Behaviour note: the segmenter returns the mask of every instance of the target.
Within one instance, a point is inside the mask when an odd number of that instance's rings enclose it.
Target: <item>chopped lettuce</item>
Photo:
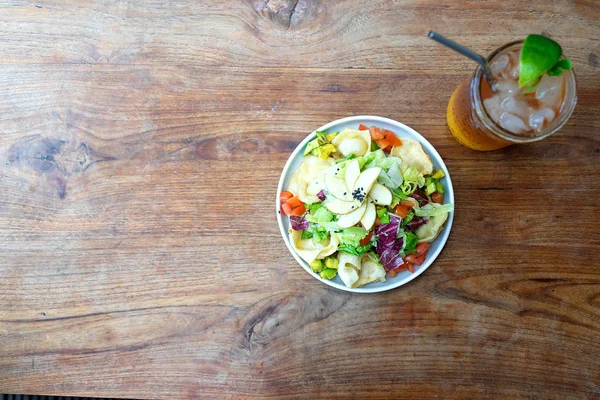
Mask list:
[[[427,205],[415,209],[415,215],[423,217],[430,217],[443,215],[445,213],[451,212],[455,209],[452,204],[444,204],[444,205],[433,203],[428,203]]]
[[[378,263],[380,263],[380,259],[378,254],[375,251],[371,250],[366,253],[370,256],[370,257]]]
[[[395,186],[393,189],[395,189],[400,186],[403,182],[404,180],[398,164],[391,166],[387,173],[390,179],[394,182]]]
[[[348,228],[342,229],[338,234],[342,246],[343,245],[360,246],[360,240],[367,236],[368,232],[364,229],[360,227],[352,227]]]
[[[387,187],[391,190],[397,189],[403,182],[403,178],[399,168],[399,164],[393,164],[387,172],[383,169],[381,171],[377,180],[381,184],[385,185]]]
[[[387,155],[380,149],[366,155],[362,157],[364,163],[361,167],[361,170],[375,167],[379,167],[383,170],[387,170],[394,165],[398,165],[403,161],[399,158],[390,156],[385,156]]]
[[[355,255],[356,256],[360,256],[364,254],[370,250],[371,249],[371,245],[370,243],[364,246],[354,246],[346,244],[343,244],[338,247],[338,250],[344,252]]]
[[[330,222],[335,220],[335,215],[329,211],[326,207],[321,206],[317,208],[313,207],[310,209],[310,213],[306,214],[305,219],[311,222],[320,224]],[[318,203],[314,203],[318,205]]]
[[[390,208],[395,208],[402,200],[406,200],[409,196],[403,193],[401,188],[400,187],[395,190],[391,191],[392,195],[392,201],[390,205]]]
[[[328,230],[321,226],[310,223],[308,229],[304,230],[301,237],[303,239],[312,239],[316,243],[322,242],[328,238],[330,234]]]
[[[404,171],[402,175],[404,180],[400,188],[403,194],[408,195],[412,194],[414,192],[419,188],[425,186],[425,180],[424,176],[420,173],[413,167],[409,167]]]
[[[412,232],[406,232],[404,238],[404,244],[403,251],[405,254],[409,254],[414,252],[419,240],[417,236],[417,235]]]
[[[349,161],[357,157],[355,156],[357,155],[350,153],[347,157],[341,158],[335,161],[335,163],[341,163],[347,161]]]
[[[409,210],[406,217],[404,218],[402,223],[402,227],[404,227],[414,218],[415,214],[413,210]]]
[[[381,171],[377,179],[377,182],[384,185],[389,188],[393,190],[397,187],[394,182],[384,170],[381,170]]]

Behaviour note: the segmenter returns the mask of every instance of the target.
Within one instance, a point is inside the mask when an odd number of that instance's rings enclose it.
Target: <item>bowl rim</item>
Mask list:
[[[284,216],[280,212],[280,205],[279,194],[283,189],[283,185],[290,172],[290,168],[308,142],[316,137],[316,131],[325,131],[339,124],[354,123],[358,124],[362,123],[381,122],[396,126],[402,131],[410,133],[414,139],[419,141],[428,155],[434,160],[445,173],[446,185],[446,193],[450,203],[455,204],[454,193],[451,177],[443,160],[437,151],[426,138],[410,127],[402,123],[386,117],[363,115],[342,118],[330,122],[320,127],[311,133],[297,146],[288,159],[283,169],[278,183],[275,206],[275,210],[280,232],[289,251],[297,262],[301,266],[311,275],[318,280],[330,286],[340,290],[356,293],[377,293],[394,289],[404,285],[421,275],[437,258],[445,246],[453,224],[454,212],[450,213],[442,231],[434,241],[441,241],[439,246],[433,254],[429,254],[424,264],[419,267],[415,272],[402,279],[387,278],[394,283],[386,286],[371,288],[367,285],[359,288],[351,288],[339,283],[321,278],[310,267],[296,252],[290,242],[288,232],[283,223]]]

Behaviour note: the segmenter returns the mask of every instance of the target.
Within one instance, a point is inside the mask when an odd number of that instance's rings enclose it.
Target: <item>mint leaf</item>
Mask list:
[[[563,70],[568,70],[572,69],[572,64],[569,59],[561,59],[555,66],[550,69],[547,73],[550,76],[561,76],[563,72]]]

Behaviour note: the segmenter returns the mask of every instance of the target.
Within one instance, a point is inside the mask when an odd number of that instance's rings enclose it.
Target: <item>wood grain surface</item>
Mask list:
[[[314,0],[218,1],[0,0],[0,392],[168,399],[387,399],[600,399],[600,8],[597,0],[559,1],[428,1]],[[290,153],[309,132],[334,119],[361,114],[386,116],[404,122],[423,134],[443,156],[455,184],[456,210],[453,229],[442,255],[421,277],[401,288],[377,295],[355,295],[328,288],[305,273],[288,252],[280,236],[274,211],[277,180]],[[453,89],[474,70],[472,64],[424,37],[432,28],[483,53],[530,33],[543,32],[559,40],[577,72],[579,101],[575,113],[561,132],[543,142],[483,154],[457,145],[445,124],[445,109]]]

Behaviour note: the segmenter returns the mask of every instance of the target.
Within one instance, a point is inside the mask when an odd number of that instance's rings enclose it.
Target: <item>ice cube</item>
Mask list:
[[[526,132],[531,129],[524,123],[522,119],[515,115],[508,112],[503,112],[500,117],[499,122],[500,126],[510,132],[518,134]]]
[[[501,98],[499,95],[495,95],[490,98],[484,100],[483,103],[486,110],[490,117],[498,124],[500,116],[502,113],[501,104]]]
[[[551,76],[544,74],[536,90],[536,98],[541,102],[550,107],[555,108],[559,108],[562,99],[564,80],[564,76]]]
[[[542,108],[542,109],[533,113],[529,117],[529,126],[538,132],[542,130],[545,120],[549,123],[554,119],[555,115],[554,111],[549,108]]]
[[[497,83],[497,87],[496,87],[498,91],[502,91],[514,96],[515,95],[519,93],[519,88],[517,82],[512,80],[502,80]]]
[[[512,79],[517,80],[519,79],[520,73],[520,68],[519,64],[517,64],[512,66],[508,74]]]
[[[503,112],[508,112],[518,116],[523,119],[528,118],[530,112],[527,102],[517,97],[510,96],[507,93],[501,103],[501,108]]]
[[[518,80],[520,73],[520,50],[511,53],[511,64],[508,73],[507,72],[508,77],[509,77],[515,80]]]
[[[510,62],[510,59],[508,55],[504,54],[503,54],[499,56],[491,63],[490,68],[494,77],[498,76],[499,74],[507,68]]]

